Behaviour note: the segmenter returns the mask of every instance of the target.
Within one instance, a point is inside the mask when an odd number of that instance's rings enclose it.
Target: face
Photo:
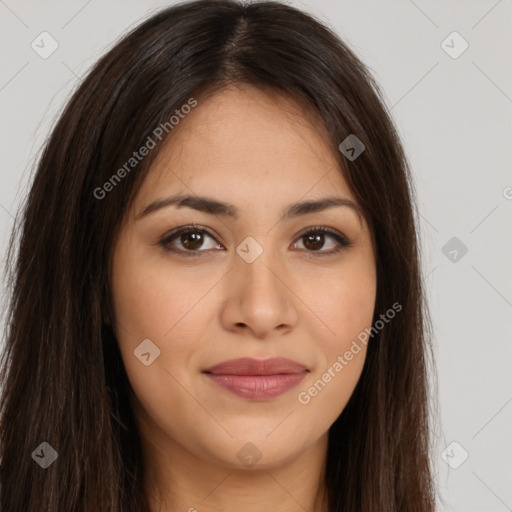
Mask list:
[[[126,370],[134,392],[133,407],[141,428],[163,454],[178,450],[208,462],[234,468],[248,467],[254,459],[260,468],[271,468],[326,442],[328,429],[344,409],[360,376],[366,355],[366,345],[353,343],[364,329],[371,327],[376,293],[376,270],[371,235],[327,142],[327,133],[290,101],[249,87],[225,89],[199,103],[181,122],[154,162],[122,226],[113,253],[112,289],[114,304],[114,327]],[[180,206],[166,199],[179,195],[192,197]],[[198,201],[198,197],[225,204],[213,206]],[[329,205],[319,203],[326,198],[337,198]],[[317,208],[296,205],[313,201]]]

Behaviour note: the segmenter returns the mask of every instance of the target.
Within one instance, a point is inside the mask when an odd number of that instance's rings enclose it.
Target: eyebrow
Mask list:
[[[238,210],[234,205],[218,201],[208,197],[187,195],[177,195],[155,200],[145,207],[136,217],[137,220],[145,217],[159,210],[172,206],[179,208],[185,207],[197,210],[205,213],[238,219]],[[282,220],[295,218],[304,215],[320,212],[333,207],[348,207],[352,209],[362,218],[362,211],[360,207],[350,199],[338,197],[328,197],[317,200],[310,200],[302,202],[293,203],[286,208],[282,214]]]

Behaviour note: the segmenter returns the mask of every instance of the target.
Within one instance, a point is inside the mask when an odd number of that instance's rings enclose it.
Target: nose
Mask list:
[[[234,261],[234,265],[227,277],[228,281],[226,285],[228,292],[221,313],[221,322],[226,329],[232,331],[238,331],[249,330],[257,339],[264,339],[276,331],[280,331],[282,335],[290,331],[296,325],[298,318],[297,303],[301,304],[293,290],[293,285],[289,272],[270,248],[266,247],[258,257],[250,263],[237,254]]]

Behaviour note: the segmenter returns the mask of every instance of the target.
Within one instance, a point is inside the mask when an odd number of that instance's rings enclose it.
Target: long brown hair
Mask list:
[[[176,5],[156,13],[120,40],[90,71],[65,108],[44,147],[31,188],[12,234],[8,255],[7,281],[10,295],[0,379],[3,394],[0,409],[0,509],[11,512],[107,512],[147,512],[149,508],[142,486],[144,467],[140,442],[128,398],[129,384],[111,326],[110,264],[113,242],[124,215],[165,137],[151,152],[111,187],[107,197],[99,198],[98,191],[173,113],[193,97],[198,101],[232,83],[250,84],[285,94],[313,111],[325,126],[344,177],[364,211],[375,242],[377,269],[375,320],[395,302],[402,306],[402,311],[370,340],[362,375],[347,406],[330,429],[326,473],[330,511],[433,512],[435,495],[430,465],[428,364],[431,357],[428,314],[420,272],[415,197],[408,163],[381,92],[367,68],[337,35],[310,15],[277,2],[240,3],[232,0],[200,0]],[[366,147],[356,159],[348,159],[337,146],[353,133]],[[59,456],[46,470],[35,463],[34,450],[48,450],[46,441]]]

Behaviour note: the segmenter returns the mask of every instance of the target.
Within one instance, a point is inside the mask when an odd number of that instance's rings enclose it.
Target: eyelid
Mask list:
[[[181,226],[173,229],[162,237],[156,244],[163,247],[165,251],[187,256],[199,256],[203,253],[209,253],[211,249],[205,250],[195,250],[195,251],[172,248],[168,248],[168,244],[176,237],[183,233],[196,231],[207,235],[217,242],[218,245],[222,245],[216,239],[217,235],[212,234],[209,229],[194,223]],[[302,250],[311,255],[326,256],[335,254],[352,246],[352,241],[345,235],[338,231],[323,225],[318,225],[307,228],[297,235],[292,245],[294,245],[303,237],[311,233],[319,233],[327,235],[336,240],[338,247],[327,251],[323,250],[314,251]]]
[[[156,244],[163,247],[166,251],[183,255],[188,256],[200,255],[202,253],[209,252],[204,250],[189,251],[172,248],[173,249],[168,248],[168,245],[172,240],[174,238],[185,232],[192,232],[194,231],[204,233],[216,241],[218,245],[222,245],[216,240],[216,235],[212,234],[210,230],[198,224],[192,223],[191,224],[180,226],[171,230],[160,239]]]
[[[338,243],[342,244],[344,247],[348,247],[352,245],[352,241],[348,237],[342,233],[338,231],[323,225],[319,225],[308,228],[299,234],[297,238],[298,239],[302,237],[311,233],[316,233],[318,232],[329,235],[336,239],[337,239]]]

